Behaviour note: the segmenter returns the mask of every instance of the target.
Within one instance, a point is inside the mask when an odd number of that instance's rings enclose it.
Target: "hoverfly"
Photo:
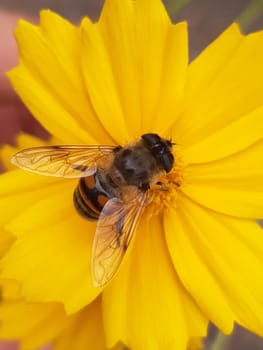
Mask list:
[[[11,159],[12,163],[21,168],[42,175],[66,178],[79,178],[78,184],[74,192],[73,201],[76,209],[80,215],[89,220],[97,220],[97,225],[93,242],[91,268],[94,285],[99,287],[104,285],[114,276],[120,265],[131,240],[138,221],[148,201],[147,198],[152,185],[156,184],[161,174],[170,172],[174,163],[174,157],[172,153],[173,143],[153,133],[147,133],[134,143],[123,146],[47,146],[25,149],[15,154]]]

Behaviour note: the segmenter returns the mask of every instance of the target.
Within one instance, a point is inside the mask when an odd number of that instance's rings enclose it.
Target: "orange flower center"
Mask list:
[[[180,156],[176,153],[174,155],[175,163],[172,169],[169,173],[164,173],[159,177],[157,182],[151,186],[149,200],[149,204],[150,208],[149,212],[153,215],[158,214],[167,208],[171,206],[175,206],[177,201],[178,193],[182,184],[183,180],[183,170],[184,166]]]

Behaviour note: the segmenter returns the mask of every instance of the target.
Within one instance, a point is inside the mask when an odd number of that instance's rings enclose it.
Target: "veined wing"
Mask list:
[[[22,150],[17,153],[11,158],[11,162],[15,165],[21,168],[31,172],[43,175],[68,178],[78,178],[92,175],[96,170],[98,162],[105,158],[110,157],[114,150],[115,146],[72,146],[60,145],[58,146],[51,146],[35,147]]]
[[[144,207],[147,196],[147,192],[142,192],[140,190],[135,198],[125,203],[119,199],[115,198],[109,200],[104,207],[101,213],[98,221],[93,243],[91,268],[92,267],[93,286],[100,287],[106,284],[114,275],[118,269],[121,263],[129,245],[135,229]]]

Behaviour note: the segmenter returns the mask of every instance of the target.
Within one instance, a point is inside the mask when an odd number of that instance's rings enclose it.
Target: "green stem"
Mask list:
[[[210,350],[226,350],[227,348],[228,343],[230,339],[230,337],[229,336],[225,336],[223,333],[219,332],[218,333],[213,343],[210,348]]]
[[[242,31],[246,32],[250,26],[252,24],[260,17],[263,12],[263,0],[252,0],[250,4],[245,8],[237,18],[237,22],[238,22],[242,30]]]
[[[190,0],[172,0],[170,1],[169,1],[166,7],[169,14],[172,16],[182,8],[186,5],[192,1]]]

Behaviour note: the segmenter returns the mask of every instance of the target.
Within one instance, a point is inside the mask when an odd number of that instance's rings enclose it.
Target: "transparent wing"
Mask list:
[[[113,153],[115,146],[66,146],[62,145],[60,146],[48,146],[29,148],[18,152],[11,158],[11,162],[15,165],[21,168],[38,174],[51,176],[70,178],[78,178],[92,175],[96,170],[98,160],[99,161]]]
[[[100,287],[106,284],[114,275],[118,269],[129,245],[139,218],[143,210],[147,196],[147,192],[138,192],[137,197],[126,203],[116,198],[111,199],[107,202],[102,211],[99,218],[93,244],[91,267],[94,286]]]

